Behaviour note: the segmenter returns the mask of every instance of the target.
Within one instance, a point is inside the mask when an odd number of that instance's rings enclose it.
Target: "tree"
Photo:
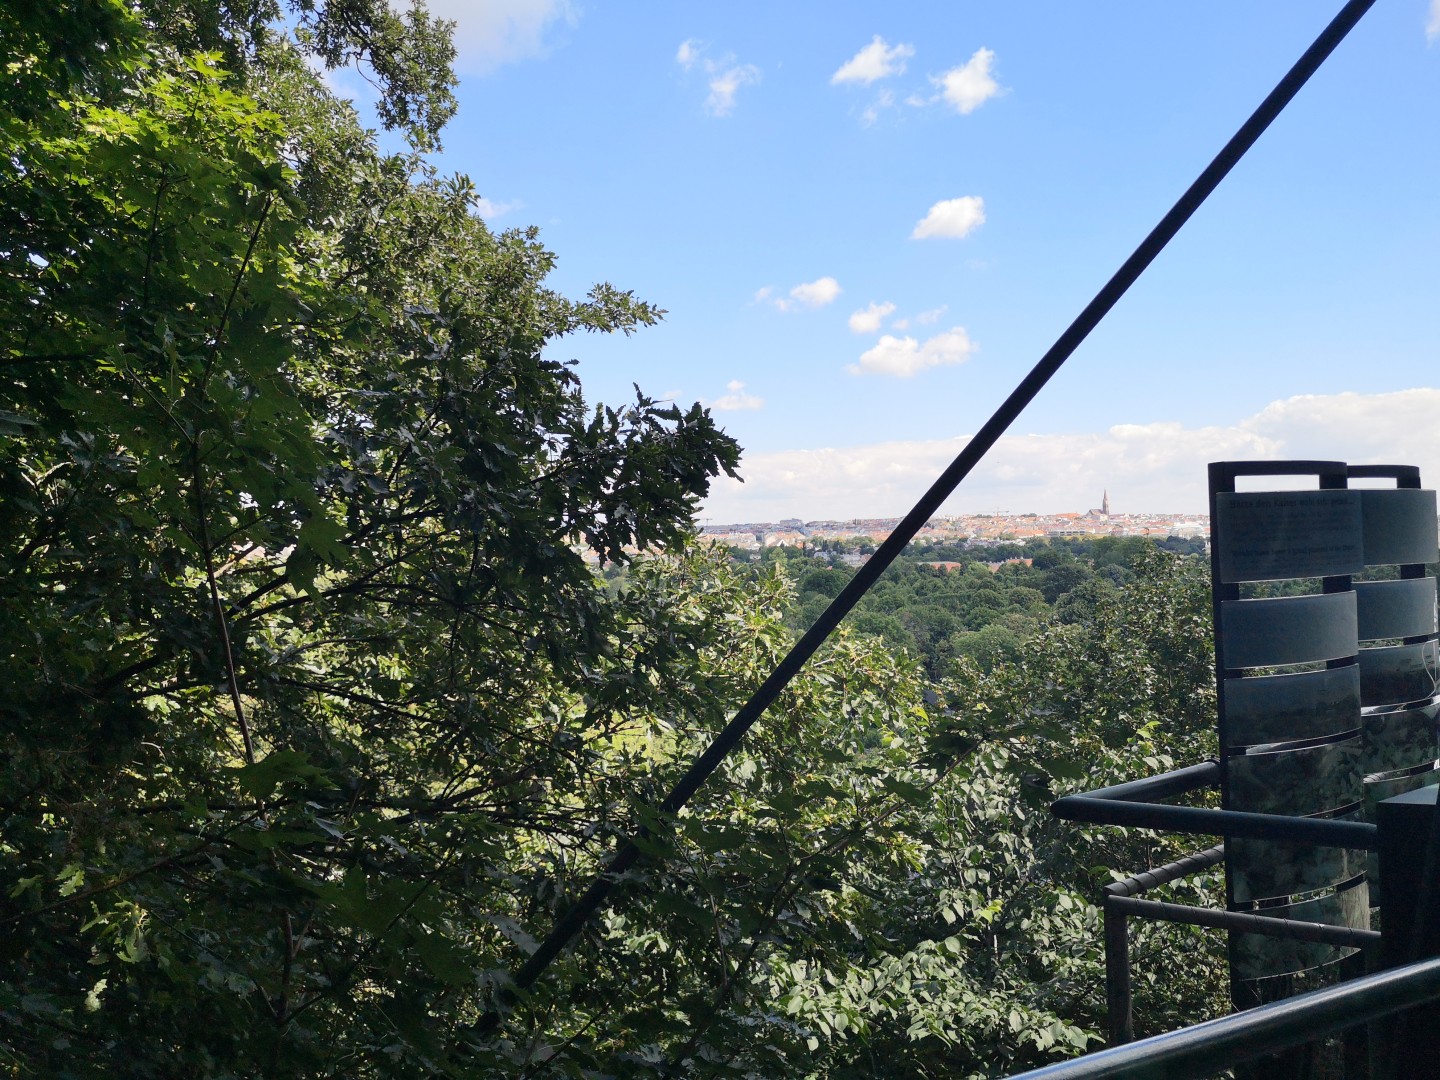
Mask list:
[[[573,980],[549,991],[606,1004],[579,1067],[696,1075],[999,1076],[1092,1046],[1103,1023],[1103,952],[1096,896],[1115,870],[1134,871],[1181,853],[1175,839],[1057,822],[1045,806],[1055,793],[1136,778],[1203,755],[1214,734],[1206,580],[1203,565],[1150,553],[1138,559],[1133,583],[1100,599],[1087,622],[1050,625],[986,672],[962,660],[939,709],[927,706],[923,679],[862,639],[842,637],[763,728],[672,828],[652,864],[615,906],[587,969],[576,956]],[[1225,1009],[1224,964],[1217,939],[1193,928],[1146,922],[1132,932],[1139,1026],[1157,1032]],[[768,592],[723,598],[733,584],[719,566],[703,572],[709,601],[746,614],[730,621],[742,638],[704,654],[701,666],[751,664],[757,678],[768,658],[742,647],[740,640],[775,645],[776,578],[764,578]],[[1216,904],[1219,878],[1211,873],[1177,884],[1168,895],[1190,903]],[[545,1045],[571,1054],[577,1044],[548,1036]],[[1163,959],[1184,952],[1184,971]]]
[[[576,546],[624,563],[634,550],[680,543],[710,476],[734,469],[738,450],[698,406],[589,407],[555,343],[576,331],[633,332],[662,313],[607,284],[574,302],[543,287],[553,260],[533,231],[492,235],[477,216],[469,183],[435,176],[417,157],[382,157],[345,107],[331,99],[264,7],[151,8],[141,20],[102,4],[138,47],[51,49],[42,7],[6,9],[11,24],[0,177],[0,658],[9,692],[0,707],[0,847],[9,873],[0,907],[0,1063],[21,1075],[420,1075],[462,1067],[454,1035],[485,1006],[489,971],[509,958],[508,919],[545,920],[602,847],[641,780],[599,753],[673,688],[670,666],[699,631],[597,587]],[[346,33],[394,18],[381,4],[297,8],[322,54]],[[442,111],[443,66],[392,119],[423,134]],[[230,65],[171,46],[156,29],[225,49]]]

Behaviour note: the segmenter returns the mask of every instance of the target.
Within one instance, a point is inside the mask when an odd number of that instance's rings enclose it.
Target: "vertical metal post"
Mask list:
[[[1134,1040],[1132,988],[1128,935],[1128,919],[1125,913],[1112,908],[1108,894],[1102,903],[1104,922],[1104,946],[1105,950],[1108,1045],[1114,1048]]]
[[[1377,809],[1380,878],[1385,892],[1382,910],[1382,961],[1385,967],[1394,967],[1440,955],[1440,890],[1434,887],[1440,864],[1440,829],[1437,825],[1437,786],[1428,786],[1379,802]],[[1401,1013],[1390,1019],[1381,1042],[1383,1048],[1380,1075],[1385,1080],[1440,1078],[1440,1031],[1435,1022],[1434,1006]]]

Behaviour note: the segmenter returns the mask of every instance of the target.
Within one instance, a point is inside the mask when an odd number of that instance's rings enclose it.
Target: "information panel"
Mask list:
[[[1227,583],[1354,574],[1364,569],[1364,555],[1360,492],[1354,489],[1217,494],[1215,531],[1221,580]]]

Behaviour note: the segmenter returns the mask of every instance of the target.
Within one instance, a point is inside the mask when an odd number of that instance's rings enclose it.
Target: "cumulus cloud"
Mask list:
[[[426,7],[432,16],[455,21],[456,69],[463,72],[484,73],[506,64],[544,54],[547,47],[547,35],[557,23],[565,23],[572,27],[578,23],[579,8],[570,0],[491,0],[477,5],[471,0],[430,0]],[[391,7],[408,10],[410,4],[392,0]]]
[[[721,117],[728,116],[734,106],[737,93],[741,87],[758,83],[760,79],[759,69],[753,64],[737,64],[716,71],[709,82],[710,93],[705,102],[706,109],[712,116]]]
[[[969,114],[1000,91],[1000,87],[991,74],[991,69],[995,56],[994,52],[987,48],[979,48],[965,64],[947,71],[939,76],[931,77],[931,82],[940,89],[940,97],[960,114]]]
[[[1004,509],[1015,513],[1083,511],[1107,488],[1118,511],[1200,513],[1206,511],[1206,462],[1221,460],[1339,459],[1355,463],[1400,462],[1419,465],[1428,484],[1440,477],[1440,441],[1435,437],[1434,418],[1440,411],[1440,389],[1420,388],[1381,394],[1303,395],[1275,402],[1238,423],[1194,428],[1168,422],[1117,425],[1105,431],[1004,436],[940,512],[944,514]],[[715,483],[703,513],[717,522],[892,516],[905,512],[969,440],[961,437],[746,455],[741,465],[745,484],[723,477]]]
[[[775,307],[783,312],[804,308],[814,309],[825,306],[834,301],[843,291],[835,277],[825,276],[811,282],[799,284],[789,290],[788,297],[777,298],[772,301]],[[768,286],[756,292],[756,300],[763,300],[769,297],[771,291]]]
[[[881,303],[872,302],[864,309],[856,311],[849,316],[848,323],[850,330],[857,334],[869,334],[877,332],[880,328],[884,319],[896,310],[896,305],[888,301]]]
[[[875,346],[861,355],[858,364],[848,365],[846,369],[852,375],[877,374],[908,378],[932,367],[962,364],[977,348],[962,327],[955,327],[929,339],[922,344],[912,337],[898,338],[890,334],[883,335]]]
[[[479,197],[476,203],[478,213],[487,223],[522,207],[523,203],[519,200],[498,202],[485,197]]]
[[[914,46],[903,43],[890,47],[880,35],[875,35],[872,41],[838,69],[831,78],[832,85],[853,82],[869,85],[880,79],[903,73],[906,67],[905,61],[914,55]]]
[[[760,71],[754,64],[739,64],[733,54],[728,54],[718,60],[703,55],[705,46],[692,38],[681,42],[674,59],[687,73],[698,64],[706,75],[709,94],[704,104],[706,111],[716,117],[728,116],[735,106],[737,94],[742,87],[758,83],[762,77]]]
[[[917,239],[935,237],[962,238],[985,222],[984,201],[980,196],[963,196],[958,198],[940,201],[931,206],[925,218],[918,222],[911,235]]]
[[[1355,463],[1401,462],[1419,464],[1429,487],[1440,481],[1440,439],[1436,438],[1435,419],[1440,413],[1440,389],[1426,388],[1379,394],[1344,393],[1333,395],[1304,395],[1273,402],[1256,415],[1242,422],[1241,426],[1280,441],[1287,457],[1346,460]]]
[[[727,385],[727,394],[717,399],[704,403],[713,411],[731,411],[754,410],[762,408],[764,404],[764,399],[744,391],[745,383],[739,380],[731,380]]]
[[[1431,0],[1426,27],[1426,36],[1428,41],[1433,42],[1440,38],[1440,0]]]

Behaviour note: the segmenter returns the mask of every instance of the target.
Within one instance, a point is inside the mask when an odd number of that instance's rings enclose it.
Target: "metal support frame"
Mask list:
[[[1133,1004],[1128,933],[1128,916],[1258,934],[1265,936],[1322,942],[1334,945],[1376,950],[1382,942],[1380,932],[1283,918],[1205,908],[1139,898],[1145,891],[1180,879],[1223,862],[1225,850],[1221,844],[1178,860],[1140,873],[1105,886],[1102,902],[1104,920],[1108,1038],[1109,1046],[1119,1046],[1134,1040]]]
[[[1323,846],[1379,850],[1379,830],[1373,824],[1168,805],[1159,801],[1219,785],[1222,769],[1214,759],[1155,776],[1061,798],[1051,805],[1053,815],[1066,820],[1227,837],[1247,837],[1301,841]],[[1127,920],[1132,916],[1366,949],[1379,947],[1379,932],[1231,911],[1201,908],[1140,898],[1143,892],[1215,865],[1224,859],[1224,844],[1107,885],[1103,897],[1108,1043],[1114,1048],[1135,1038]]]
[[[1366,1041],[1346,1037],[1347,1076],[1354,1067],[1380,1080],[1440,1080],[1440,1030],[1433,1026],[1434,1005],[1440,989],[1367,1012],[1376,986],[1392,985],[1374,975],[1239,1014],[1134,1046],[1155,1048],[1135,1057],[1112,1055],[1134,1039],[1128,924],[1130,915],[1245,933],[1323,943],[1363,951],[1368,969],[1419,970],[1440,956],[1440,809],[1434,786],[1382,801],[1376,825],[1323,817],[1294,817],[1172,805],[1164,801],[1206,788],[1220,787],[1223,805],[1228,805],[1226,755],[1232,751],[1226,730],[1224,700],[1227,681],[1243,673],[1226,669],[1219,636],[1221,602],[1239,598],[1239,587],[1221,582],[1219,545],[1213,545],[1217,693],[1219,697],[1220,758],[1161,775],[1062,798],[1051,807],[1057,818],[1198,834],[1305,842],[1316,846],[1364,849],[1378,854],[1382,879],[1392,882],[1392,896],[1386,906],[1386,932],[1294,920],[1236,909],[1227,872],[1226,911],[1144,899],[1143,892],[1229,860],[1223,844],[1106,886],[1103,899],[1109,1044],[1113,1050],[1067,1066],[1038,1071],[1025,1077],[1198,1076],[1257,1057],[1292,1049],[1375,1018],[1390,1018],[1369,1036],[1370,1066],[1365,1066]],[[1321,490],[1345,489],[1354,478],[1391,479],[1398,488],[1420,488],[1419,470],[1412,466],[1352,466],[1326,461],[1216,463],[1210,469],[1212,522],[1217,516],[1216,495],[1233,491],[1240,476],[1314,475]],[[1226,1032],[1245,1029],[1244,1018],[1260,1013],[1280,1022],[1271,1035],[1251,1045],[1246,1035],[1226,1054]],[[1301,1002],[1320,1002],[1334,1022],[1311,1023],[1313,1008],[1291,1009]],[[1325,593],[1348,591],[1352,579],[1347,575],[1322,579]],[[1401,578],[1424,577],[1424,565],[1402,565]],[[1190,1046],[1173,1066],[1163,1046]],[[1327,668],[1354,665],[1358,658],[1347,656],[1325,661]],[[1269,1075],[1277,1059],[1255,1075]],[[1433,631],[1415,641],[1435,640]]]

